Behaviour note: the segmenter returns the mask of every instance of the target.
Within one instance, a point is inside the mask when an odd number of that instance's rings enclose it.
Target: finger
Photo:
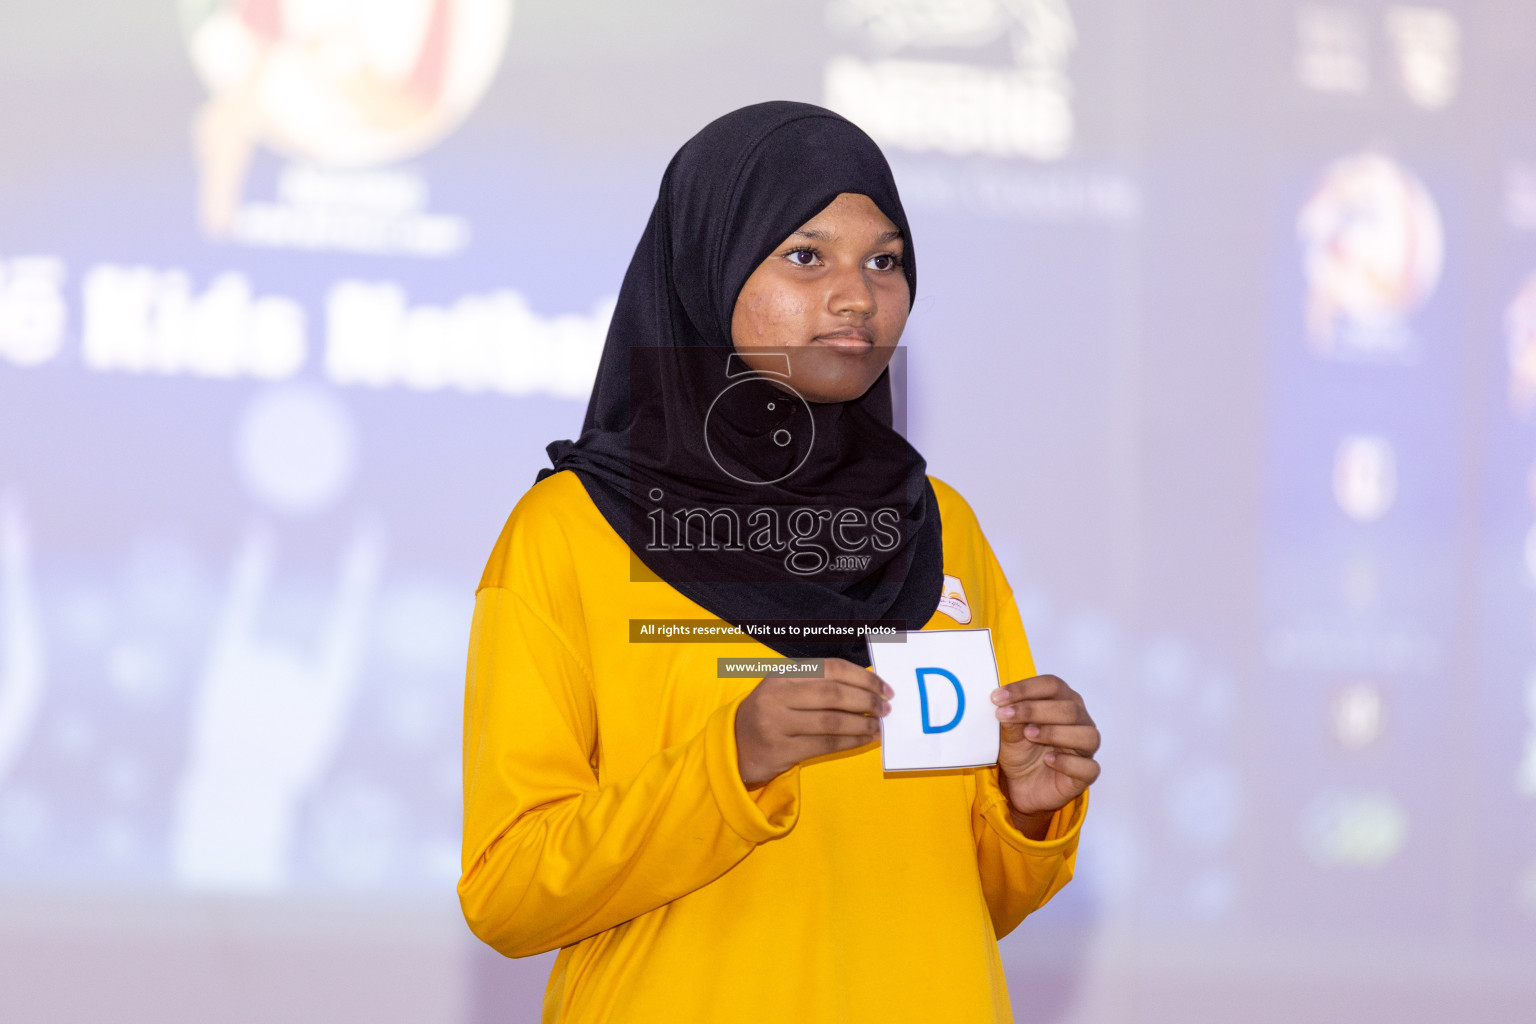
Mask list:
[[[1023,724],[1005,722],[1001,724],[1000,736],[1001,742],[1006,745],[1013,744],[1018,744],[1026,740],[1025,732],[1026,726]]]
[[[1101,740],[1097,727],[1081,725],[1040,725],[1030,724],[1022,727],[1022,737],[1038,745],[1050,746],[1069,752],[1078,753],[1091,757],[1098,751]]]
[[[868,690],[878,696],[887,697],[894,696],[894,690],[872,670],[864,668],[844,659],[829,658],[824,661],[824,678]]]
[[[786,702],[786,706],[792,709],[812,711],[831,709],[870,715],[878,717],[889,711],[889,705],[878,693],[842,682],[829,680],[811,680],[793,689]]]
[[[810,745],[798,760],[803,760],[810,757],[860,748],[878,740],[877,734],[867,736],[825,736],[809,738]]]
[[[994,702],[1000,704],[1012,703],[1022,700],[1049,699],[1079,699],[1077,694],[1059,677],[1052,675],[1042,675],[1012,682],[993,691],[991,697]]]
[[[785,736],[857,736],[866,738],[879,732],[880,726],[879,719],[861,714],[832,710],[792,711],[785,725]]]
[[[1084,711],[1076,702],[1060,700],[1030,700],[998,707],[995,713],[998,720],[1006,722],[1063,725],[1083,724]]]
[[[1054,770],[1074,780],[1090,785],[1098,778],[1101,769],[1098,763],[1090,757],[1057,751],[1046,753],[1044,760]]]

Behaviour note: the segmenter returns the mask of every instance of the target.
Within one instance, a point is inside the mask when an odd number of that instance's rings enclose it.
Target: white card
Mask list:
[[[999,725],[990,694],[1001,685],[989,628],[974,629],[907,631],[904,642],[870,642],[869,648],[874,670],[894,691],[890,713],[881,720],[883,766],[887,772],[984,766],[997,763],[1000,742]]]

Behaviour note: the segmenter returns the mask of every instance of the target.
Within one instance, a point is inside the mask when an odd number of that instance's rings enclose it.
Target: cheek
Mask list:
[[[794,288],[769,286],[744,289],[738,300],[733,320],[733,332],[738,343],[767,345],[792,345],[800,341],[798,328],[804,323],[813,305]]]
[[[877,294],[877,313],[875,318],[882,338],[892,345],[896,343],[903,331],[910,312],[909,293],[904,280],[897,284],[886,287]]]

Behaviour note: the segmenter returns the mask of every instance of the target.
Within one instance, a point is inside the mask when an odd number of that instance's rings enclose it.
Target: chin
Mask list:
[[[807,381],[799,381],[798,390],[809,401],[821,404],[837,403],[855,400],[863,396],[878,378],[877,374],[871,377],[861,376],[855,379],[842,379]]]
[[[879,346],[854,350],[817,345],[794,348],[792,379],[794,387],[810,401],[826,404],[853,400],[862,396],[884,371],[894,350],[888,347]]]

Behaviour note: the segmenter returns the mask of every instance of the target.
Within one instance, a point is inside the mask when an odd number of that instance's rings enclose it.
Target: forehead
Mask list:
[[[901,240],[901,234],[892,220],[868,196],[857,193],[841,193],[829,204],[793,233],[791,237],[810,237],[831,240],[872,240],[884,242]]]

